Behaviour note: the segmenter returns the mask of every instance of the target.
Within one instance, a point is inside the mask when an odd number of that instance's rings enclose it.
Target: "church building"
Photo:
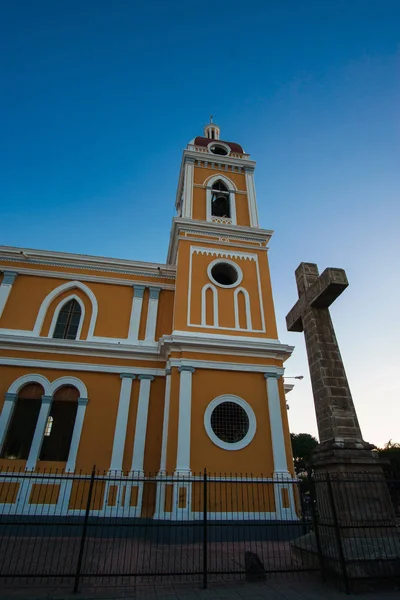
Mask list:
[[[268,261],[268,245],[273,231],[260,228],[254,180],[255,163],[239,144],[220,140],[220,128],[212,121],[183,151],[176,196],[177,216],[173,219],[166,262],[161,264],[23,248],[0,247],[0,501],[10,514],[29,513],[43,506],[50,514],[82,514],[75,492],[76,474],[89,477],[94,465],[103,478],[95,506],[98,515],[152,516],[159,519],[196,517],[195,486],[205,469],[210,477],[251,473],[253,478],[279,480],[268,506],[257,509],[273,518],[295,518],[296,506],[291,482],[294,475],[283,378],[283,364],[294,349],[278,340]],[[229,500],[214,499],[214,515],[230,516]],[[157,499],[144,507],[144,487],[150,479]],[[49,495],[49,473],[55,474]]]

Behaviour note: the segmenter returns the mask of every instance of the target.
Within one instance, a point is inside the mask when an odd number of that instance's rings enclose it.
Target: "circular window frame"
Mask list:
[[[207,435],[215,445],[222,449],[232,451],[240,450],[248,446],[252,441],[255,435],[257,427],[255,413],[249,404],[241,398],[235,395],[225,394],[214,399],[207,407],[204,414],[204,425]],[[213,412],[216,407],[225,402],[231,402],[236,404],[242,408],[246,412],[249,422],[249,428],[247,433],[242,440],[232,443],[225,442],[218,437],[213,431],[211,423],[211,417]]]
[[[207,147],[209,152],[213,154],[214,156],[222,158],[226,156],[229,156],[231,152],[231,148],[226,144],[217,140],[212,140],[208,145]],[[212,152],[212,148],[214,147],[218,147],[218,146],[226,150],[227,154],[225,155],[215,154],[217,153]]]
[[[209,278],[212,283],[223,289],[229,289],[234,288],[241,284],[243,277],[243,273],[240,267],[233,261],[229,259],[220,259],[220,258],[213,261],[208,265],[207,269],[207,273]],[[232,284],[228,285],[224,285],[216,281],[213,277],[211,272],[215,265],[220,264],[228,264],[233,267],[236,271],[238,275],[238,279]]]

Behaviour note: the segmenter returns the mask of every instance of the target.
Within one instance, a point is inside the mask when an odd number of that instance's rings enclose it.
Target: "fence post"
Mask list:
[[[346,594],[350,594],[350,590],[345,558],[343,550],[342,542],[339,523],[336,508],[330,475],[331,474],[327,473],[327,482],[328,494],[331,506],[332,512],[333,521],[337,543],[339,556],[345,587]]]
[[[93,466],[89,487],[88,496],[85,514],[83,526],[80,546],[77,564],[77,568],[75,578],[73,593],[77,593],[78,589],[83,557],[84,548],[87,535],[88,519],[89,519],[91,502],[95,478],[95,466]]]
[[[319,561],[320,564],[322,579],[324,583],[326,580],[325,567],[320,538],[319,524],[317,512],[316,507],[316,496],[315,481],[312,477],[310,472],[308,472],[308,480],[310,492],[312,521],[314,529],[317,548]]]
[[[207,577],[208,566],[207,563],[207,501],[207,474],[206,469],[204,469],[203,484],[203,589],[206,589],[208,584]]]

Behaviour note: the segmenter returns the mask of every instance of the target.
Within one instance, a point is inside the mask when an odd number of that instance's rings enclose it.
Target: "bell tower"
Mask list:
[[[167,263],[176,266],[176,275],[172,334],[162,336],[160,341],[167,367],[167,381],[163,470],[183,475],[189,483],[174,488],[174,505],[179,505],[177,518],[182,518],[193,504],[191,483],[193,475],[206,469],[215,473],[251,472],[259,476],[283,478],[266,513],[275,512],[278,517],[294,515],[294,500],[290,481],[293,468],[283,380],[283,363],[294,349],[279,342],[277,332],[268,262],[268,244],[273,232],[259,227],[254,178],[255,163],[238,143],[222,140],[219,127],[211,120],[204,129],[204,135],[192,139],[183,152],[176,199],[177,216],[173,219]]]
[[[177,263],[177,277],[174,322],[174,331],[191,332],[196,335],[210,334],[263,337],[276,340],[277,335],[267,257],[267,245],[272,234],[269,230],[260,229],[259,224],[254,181],[255,163],[238,143],[220,140],[220,127],[212,121],[204,127],[204,136],[194,138],[183,152],[176,202],[178,217],[174,219],[168,261],[173,264]]]

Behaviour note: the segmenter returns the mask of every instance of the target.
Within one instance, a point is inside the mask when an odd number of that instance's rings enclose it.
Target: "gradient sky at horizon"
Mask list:
[[[160,262],[165,262],[182,150],[202,129],[213,112],[223,139],[240,142],[257,162],[256,183],[261,226],[275,231],[269,253],[280,340],[297,346],[287,365],[287,375],[305,375],[288,396],[291,431],[317,433],[303,335],[286,332],[285,316],[297,299],[294,271],[301,261],[317,262],[321,271],[328,266],[345,267],[351,284],[331,310],[365,440],[381,445],[391,438],[400,442],[399,319],[400,192],[399,125],[400,3],[396,0],[254,1],[189,5],[181,1],[137,3],[124,0],[49,1],[3,0],[0,24],[1,125],[0,138],[0,206],[1,244]]]

